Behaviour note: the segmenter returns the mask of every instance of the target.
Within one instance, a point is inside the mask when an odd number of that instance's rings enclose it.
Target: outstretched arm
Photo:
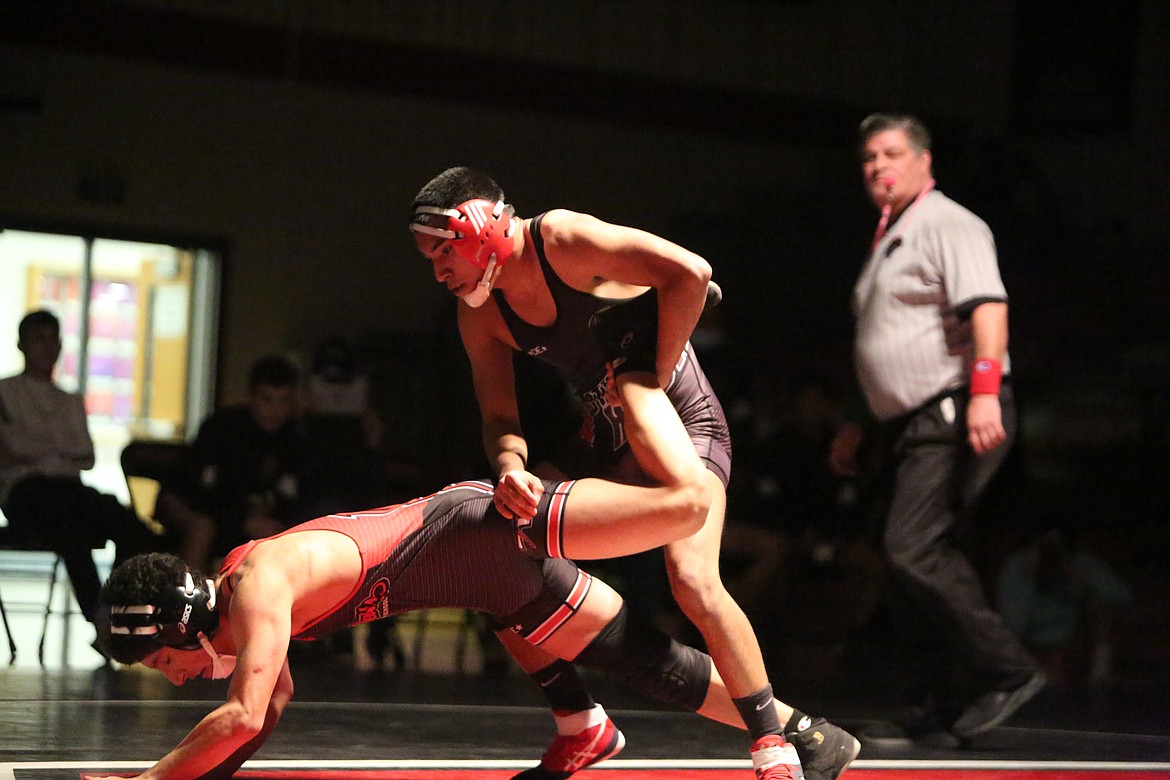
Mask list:
[[[267,710],[264,723],[260,731],[225,761],[206,775],[207,780],[226,780],[232,777],[244,762],[253,755],[266,740],[277,724],[293,693],[293,683],[288,663],[286,658]]]
[[[496,473],[497,485],[494,501],[498,511],[508,519],[532,517],[544,488],[539,479],[528,470],[528,446],[520,424],[511,346],[503,341],[495,331],[497,323],[491,321],[492,316],[498,319],[494,303],[477,309],[460,305],[458,314],[461,337],[471,365],[473,383],[482,420],[482,438],[485,454]]]
[[[206,716],[173,751],[152,767],[132,780],[194,778],[205,778],[209,780],[228,780],[246,760],[254,754],[265,741],[278,722],[293,692],[293,685],[290,671],[286,660],[282,668],[260,728],[241,745],[217,764],[211,763],[224,753],[213,744],[205,754],[204,747],[210,744],[207,739],[208,735],[227,734],[221,728],[229,702]],[[84,780],[127,780],[122,776],[107,776],[83,774]]]
[[[275,725],[292,693],[292,682],[287,663],[287,653],[291,628],[293,589],[287,575],[270,567],[266,569],[252,569],[246,560],[236,574],[236,589],[229,603],[229,621],[232,643],[238,652],[235,672],[232,676],[226,701],[203,718],[174,749],[139,777],[143,780],[193,780],[207,776],[225,777],[231,774],[233,762],[241,763],[259,747]]]

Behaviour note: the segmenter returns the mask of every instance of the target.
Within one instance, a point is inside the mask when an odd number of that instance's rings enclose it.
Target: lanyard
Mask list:
[[[891,215],[892,205],[888,203],[881,208],[881,215],[874,236],[871,246],[871,252],[875,249],[880,240],[885,236]],[[933,178],[928,181],[926,185],[917,195],[913,201],[906,209],[903,213],[903,216],[916,206],[935,186],[935,181]]]

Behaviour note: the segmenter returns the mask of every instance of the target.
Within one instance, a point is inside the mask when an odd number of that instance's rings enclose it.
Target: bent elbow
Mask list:
[[[712,265],[699,255],[693,255],[693,259],[691,265],[691,272],[699,282],[705,285],[711,280],[713,273]]]
[[[240,719],[234,724],[233,735],[236,740],[241,743],[246,743],[255,738],[263,732],[265,724],[266,716],[265,712],[251,713]]]
[[[266,716],[266,709],[256,709],[239,705],[228,709],[219,727],[230,740],[238,744],[243,744],[249,741],[261,733],[264,727]]]

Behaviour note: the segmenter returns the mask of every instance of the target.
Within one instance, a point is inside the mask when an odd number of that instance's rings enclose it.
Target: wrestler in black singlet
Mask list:
[[[605,358],[587,327],[592,315],[617,301],[574,290],[559,278],[546,259],[540,228],[543,214],[532,218],[530,235],[556,309],[556,321],[548,327],[537,327],[519,318],[500,291],[491,292],[510,332],[520,350],[557,368],[569,381],[582,406],[583,422],[575,441],[563,442],[548,460],[566,474],[575,477],[607,477],[620,479],[632,460],[626,438],[621,408],[610,407],[605,394],[606,378]],[[704,462],[727,486],[732,461],[730,435],[723,410],[688,341],[666,391]]]

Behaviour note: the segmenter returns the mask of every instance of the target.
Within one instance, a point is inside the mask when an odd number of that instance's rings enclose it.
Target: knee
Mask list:
[[[704,479],[695,479],[672,487],[676,508],[676,515],[679,519],[679,529],[682,533],[679,538],[690,536],[698,532],[704,525],[709,514],[713,498],[713,491],[709,483]]]
[[[891,549],[887,547],[885,556],[891,574],[896,578],[901,580],[912,579],[915,570],[918,557],[915,553],[907,549]]]
[[[884,531],[882,541],[883,551],[891,569],[896,572],[909,572],[916,568],[921,560],[925,558],[928,546],[926,541],[912,534],[906,533],[899,529],[895,524],[889,523]]]
[[[719,576],[718,569],[697,558],[689,558],[671,571],[671,584],[673,596],[681,610],[692,620],[700,620],[704,616],[716,612],[722,599],[726,596],[726,590]]]
[[[604,672],[637,691],[672,706],[695,712],[702,706],[710,685],[712,663],[709,656],[694,649],[680,644],[643,622],[631,617],[624,605],[618,613],[575,658],[574,662]]]
[[[924,541],[905,539],[902,543],[892,544],[887,537],[885,555],[891,575],[895,580],[910,585],[927,583],[936,578],[939,572],[939,561],[930,544]]]

